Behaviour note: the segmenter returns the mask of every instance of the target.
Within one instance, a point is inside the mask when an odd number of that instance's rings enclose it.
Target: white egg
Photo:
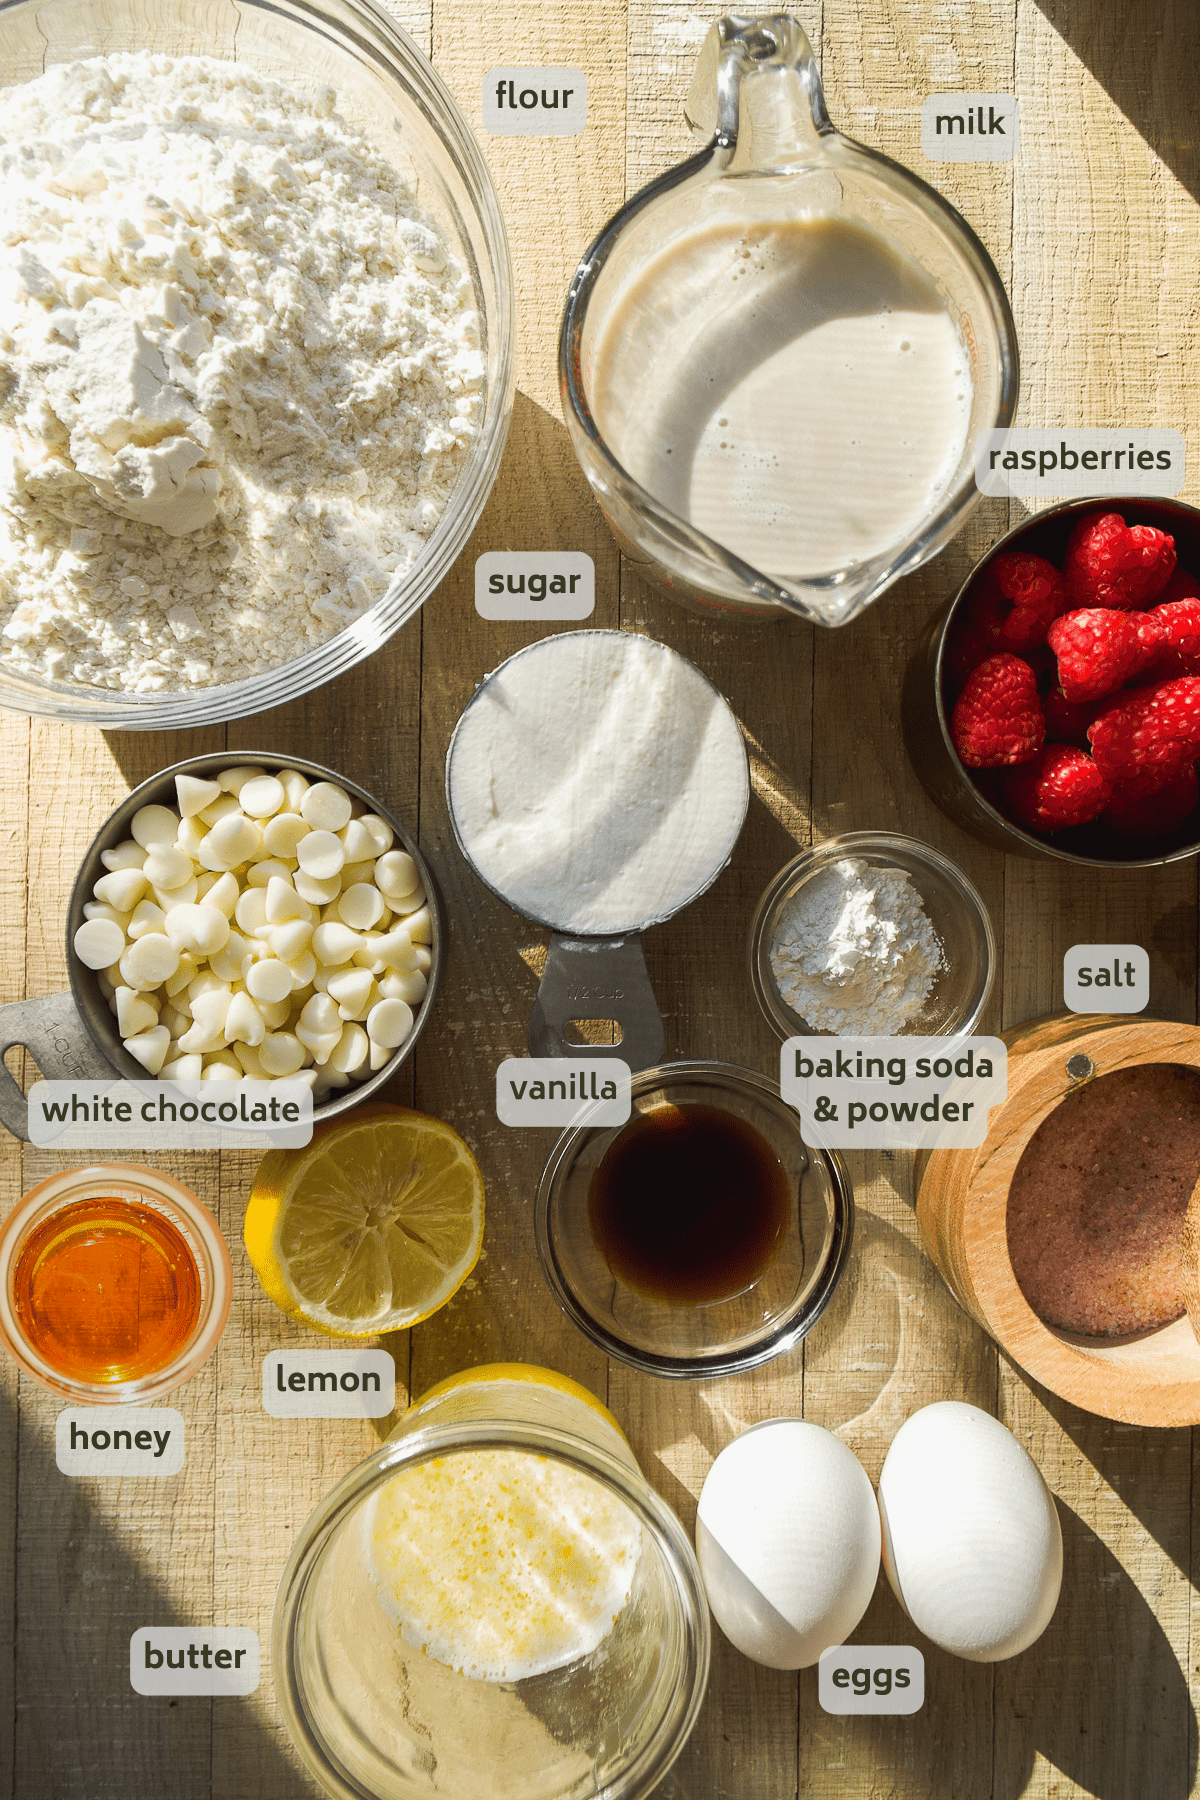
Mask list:
[[[698,1503],[697,1553],[711,1610],[722,1631],[746,1656],[769,1667],[791,1669],[814,1665],[824,1650],[842,1643],[858,1623],[869,1602],[877,1580],[881,1553],[879,1515],[870,1481],[856,1457],[833,1434],[814,1424],[787,1419],[767,1422],[744,1432],[719,1454],[704,1483]]]
[[[969,1661],[996,1662],[1022,1652],[1042,1634],[1053,1615],[1062,1582],[1062,1534],[1055,1502],[1038,1468],[1009,1431],[991,1415],[962,1402],[944,1401],[918,1411],[901,1427],[884,1462],[879,1485],[885,1571],[898,1599],[916,1625],[936,1644]]]

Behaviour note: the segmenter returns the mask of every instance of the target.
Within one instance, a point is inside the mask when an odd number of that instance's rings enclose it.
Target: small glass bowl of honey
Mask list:
[[[190,1380],[212,1352],[228,1319],[233,1276],[227,1247],[214,1216],[190,1190],[157,1169],[133,1164],[113,1164],[59,1172],[27,1192],[0,1229],[0,1339],[24,1371],[60,1396],[85,1404],[146,1402]]]
[[[853,1225],[853,1190],[842,1158],[804,1145],[797,1113],[782,1100],[777,1086],[755,1071],[709,1061],[681,1061],[633,1075],[631,1119],[621,1127],[589,1125],[587,1116],[560,1134],[537,1190],[536,1236],[543,1272],[562,1310],[605,1354],[647,1372],[670,1377],[710,1377],[758,1366],[796,1346],[825,1310],[848,1259]]]

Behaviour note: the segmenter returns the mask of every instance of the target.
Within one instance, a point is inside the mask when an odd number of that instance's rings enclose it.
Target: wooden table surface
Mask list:
[[[473,608],[472,565],[488,550],[585,550],[597,566],[596,624],[644,631],[692,657],[730,698],[751,744],[755,800],[732,862],[708,896],[645,942],[671,1055],[714,1056],[777,1074],[778,1044],[755,1009],[744,970],[744,938],[759,891],[797,847],[852,828],[895,828],[940,847],[984,893],[1004,949],[986,1030],[1060,1007],[1062,952],[1075,941],[1139,941],[1151,951],[1153,1015],[1196,1019],[1198,874],[1192,861],[1150,874],[1080,874],[983,850],[934,810],[910,772],[897,723],[902,670],[917,631],[1021,508],[988,501],[949,550],[844,631],[714,625],[690,617],[626,573],[570,451],[556,396],[555,350],[561,303],[579,252],[625,196],[692,148],[680,114],[698,44],[713,16],[680,1],[399,0],[395,13],[431,56],[478,132],[498,184],[513,247],[519,310],[518,392],[509,447],[489,507],[453,574],[412,624],[347,677],[281,711],[201,734],[104,734],[0,714],[0,1000],[64,987],[62,916],[79,856],[127,788],[185,754],[261,747],[308,754],[358,779],[415,828],[443,886],[453,927],[447,977],[429,1028],[393,1096],[451,1121],[479,1155],[488,1188],[484,1259],[454,1303],[397,1343],[398,1383],[414,1392],[470,1363],[526,1357],[571,1374],[606,1399],[626,1428],[649,1479],[691,1526],[699,1485],[720,1448],[753,1421],[799,1412],[837,1431],[875,1477],[899,1423],[927,1401],[962,1398],[996,1413],[1030,1450],[1059,1499],[1066,1548],[1062,1599],[1049,1631],[1026,1655],[989,1668],[955,1660],[926,1644],[926,1703],[914,1718],[830,1718],[818,1708],[815,1669],[796,1676],[755,1667],[715,1634],[712,1682],[696,1734],[659,1792],[662,1800],[786,1800],[789,1795],[1011,1800],[1015,1795],[1170,1800],[1194,1791],[1195,1767],[1192,1433],[1129,1428],[1083,1414],[1030,1386],[959,1309],[925,1258],[914,1227],[908,1154],[850,1156],[859,1222],[850,1273],[803,1349],[747,1376],[708,1383],[663,1383],[608,1364],[557,1312],[535,1262],[530,1202],[552,1133],[505,1129],[494,1117],[495,1064],[522,1051],[543,938],[468,875],[447,831],[441,776],[450,729],[480,676],[534,635],[532,627],[481,622]],[[1016,312],[1023,366],[1020,424],[1176,427],[1195,459],[1198,27],[1190,0],[805,0],[796,7],[816,47],[835,124],[913,167],[962,209],[998,264]],[[260,1406],[260,1361],[273,1346],[312,1342],[262,1296],[241,1249],[240,1223],[253,1157],[189,1153],[162,1160],[217,1210],[234,1254],[234,1308],[217,1356],[175,1397],[188,1431],[185,1472],[164,1482],[67,1480],[54,1467],[55,1399],[3,1363],[0,1451],[0,1785],[22,1800],[285,1800],[315,1792],[284,1739],[268,1667],[250,1699],[139,1699],[128,1685],[129,1634],[141,1624],[250,1625],[267,1648],[274,1589],[294,1535],[312,1507],[375,1440],[370,1424],[271,1420]],[[590,83],[588,128],[576,138],[483,138],[479,122],[480,76],[504,62],[582,65]],[[927,164],[920,151],[919,106],[929,91],[1015,92],[1021,101],[1021,152],[1014,164]],[[67,1158],[2,1144],[2,1207]],[[916,1635],[882,1580],[857,1639],[909,1643]]]

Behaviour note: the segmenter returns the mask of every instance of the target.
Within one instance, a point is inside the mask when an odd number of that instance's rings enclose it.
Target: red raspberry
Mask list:
[[[986,569],[980,592],[970,607],[972,619],[994,649],[1019,653],[1045,642],[1048,626],[1067,607],[1063,575],[1051,564],[1038,556],[1017,551],[998,555]]]
[[[1094,759],[1105,777],[1113,782],[1161,775],[1163,785],[1196,757],[1200,747],[1200,677],[1185,677],[1128,690],[1107,705],[1088,729]]]
[[[1145,794],[1136,782],[1115,784],[1102,821],[1126,836],[1140,838],[1158,837],[1177,830],[1195,809],[1200,799],[1200,790],[1195,765],[1188,765],[1165,785],[1150,795]]]
[[[1036,755],[1044,740],[1045,722],[1033,671],[1024,660],[1009,654],[991,656],[972,672],[955,707],[951,727],[954,744],[963,762],[971,768],[989,768],[1021,763]]]
[[[1153,661],[1155,676],[1159,679],[1200,673],[1200,597],[1186,597],[1157,605],[1150,612],[1137,616],[1158,633],[1159,648],[1148,660]]]
[[[1102,703],[1094,701],[1080,702],[1068,702],[1059,689],[1055,689],[1045,696],[1046,742],[1073,744],[1084,750],[1088,749],[1087,730],[1102,709]]]
[[[1124,612],[1101,608],[1090,608],[1071,612],[1051,623],[1047,639],[1057,658],[1059,682],[1064,697],[1071,702],[1094,700],[1116,692],[1141,658],[1137,629]]]
[[[1182,568],[1177,566],[1169,581],[1156,597],[1158,604],[1167,604],[1181,599],[1200,598],[1200,581]]]
[[[1184,669],[1165,669],[1159,665],[1164,652],[1168,647],[1168,629],[1158,616],[1159,608],[1148,612],[1131,612],[1123,615],[1134,625],[1137,636],[1137,650],[1136,659],[1127,679],[1131,682],[1139,682],[1153,671],[1157,675],[1192,672]]]
[[[1038,832],[1051,832],[1087,823],[1098,816],[1107,803],[1111,788],[1090,757],[1079,749],[1067,745],[1047,744],[1036,759],[1012,771],[1005,780],[1004,793],[1014,819]]]
[[[1123,610],[1143,608],[1165,587],[1176,565],[1174,539],[1155,528],[1141,525],[1129,527],[1118,513],[1086,515],[1076,526],[1069,541],[1064,572],[1068,600],[1074,608],[1100,606]]]
[[[957,620],[948,642],[945,663],[946,677],[951,692],[957,697],[969,676],[993,651],[990,642],[981,629],[973,623],[968,611]]]

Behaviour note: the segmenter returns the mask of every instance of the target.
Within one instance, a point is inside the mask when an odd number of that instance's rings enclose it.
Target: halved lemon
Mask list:
[[[475,1157],[460,1136],[444,1122],[407,1109],[378,1105],[316,1127],[311,1143],[301,1150],[268,1152],[256,1172],[244,1220],[245,1247],[264,1291],[285,1312],[330,1335],[358,1338],[409,1327],[428,1317],[450,1299],[470,1273],[480,1254],[484,1217],[483,1179]]]

